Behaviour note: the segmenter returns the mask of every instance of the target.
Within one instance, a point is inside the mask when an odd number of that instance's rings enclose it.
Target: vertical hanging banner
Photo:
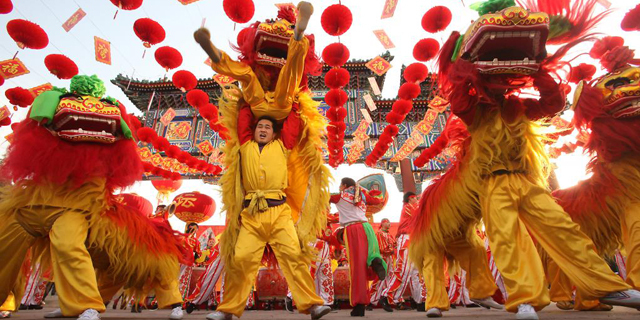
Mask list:
[[[111,65],[111,55],[110,42],[100,38],[96,36],[94,36],[95,55],[96,61]]]
[[[160,121],[165,127],[168,126],[171,121],[175,118],[176,114],[175,110],[173,108],[169,108],[165,113],[160,119]]]
[[[49,90],[53,89],[53,86],[50,84],[52,83],[47,83],[40,85],[29,89],[29,90],[34,97],[36,97],[42,93]]]
[[[349,148],[348,154],[346,158],[348,163],[351,164],[355,163],[360,157],[362,152],[364,151],[364,141],[370,138],[366,133],[371,123],[370,121],[362,121],[353,134],[353,142]]]
[[[369,94],[365,94],[363,97],[364,100],[366,104],[370,111],[373,111],[377,109],[375,103],[372,98]]]
[[[381,90],[380,90],[377,82],[376,81],[375,77],[368,77],[368,80],[370,84],[372,91],[374,94],[375,95],[381,95]]]
[[[76,25],[80,22],[80,20],[86,16],[86,14],[81,8],[77,8],[79,9],[70,16],[62,25],[63,29],[67,32],[68,32]]]
[[[384,30],[374,30],[373,32],[374,34],[383,46],[386,49],[390,49],[395,48],[395,46],[388,36]]]
[[[398,3],[398,0],[386,0],[384,6],[382,14],[381,19],[384,19],[389,18],[393,16]]]
[[[12,59],[0,61],[0,74],[4,79],[8,79],[22,75],[27,74],[30,72],[22,62],[18,58]]]

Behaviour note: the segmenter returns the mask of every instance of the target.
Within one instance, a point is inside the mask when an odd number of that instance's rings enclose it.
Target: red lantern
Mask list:
[[[198,82],[196,77],[190,72],[185,70],[181,70],[176,72],[175,72],[172,78],[172,81],[175,86],[183,92],[185,92],[194,89],[197,85]]]
[[[142,5],[143,0],[110,0],[112,3],[120,9],[127,10],[134,10],[138,8]]]
[[[3,85],[5,81],[3,77],[1,75],[0,78],[0,86],[2,86]]]
[[[30,91],[21,87],[15,87],[5,91],[5,95],[9,102],[14,105],[23,108],[27,107],[33,103],[34,98]]]
[[[183,58],[179,51],[169,46],[164,46],[157,49],[155,53],[155,58],[158,63],[168,72],[169,69],[173,69],[178,67],[182,64]]]
[[[326,86],[331,89],[339,89],[347,85],[349,81],[350,77],[349,73],[346,69],[342,68],[333,68],[327,72],[324,77]]]
[[[424,30],[431,33],[435,33],[444,30],[450,23],[452,19],[452,13],[447,7],[443,6],[435,6],[426,12],[422,19],[421,23]]]
[[[11,0],[0,0],[0,14],[6,14],[11,12],[13,8],[13,4],[12,4]]]
[[[252,19],[255,12],[255,6],[252,0],[223,0],[223,8],[226,15],[233,21],[240,24],[245,23]]]
[[[7,31],[11,37],[21,49],[27,48],[34,49],[43,49],[48,45],[49,41],[48,37],[45,31],[38,25],[29,21],[20,19],[13,19],[7,25]]]
[[[336,67],[342,66],[349,59],[350,53],[347,47],[340,43],[334,43],[325,47],[322,53],[322,57],[325,63],[327,63],[329,66]]]
[[[44,61],[45,65],[50,72],[54,75],[60,79],[70,79],[74,76],[78,74],[78,68],[76,64],[69,58],[61,54],[51,54],[46,57]]]
[[[345,33],[350,27],[352,23],[353,19],[352,14],[348,7],[340,4],[335,4],[326,8],[323,12],[321,16],[321,24],[324,30],[330,35],[335,36],[339,36]]]
[[[126,206],[137,210],[143,214],[148,217],[153,217],[153,206],[151,202],[145,198],[135,194],[121,193],[123,194],[116,195],[114,200],[117,202],[122,204]]]
[[[436,56],[440,48],[439,43],[435,39],[427,38],[428,39],[423,39],[418,42],[415,46],[413,51],[413,55],[416,60],[421,61],[428,61]]]
[[[408,82],[414,83],[423,81],[427,78],[428,74],[428,68],[424,64],[420,63],[414,63],[405,68],[403,75],[404,79]]]
[[[157,198],[159,202],[168,201],[169,195],[179,189],[182,185],[182,180],[151,180],[153,186],[158,192]]]
[[[640,30],[640,4],[633,9],[626,13],[622,21],[621,22],[621,28],[626,31]]]
[[[161,25],[157,22],[151,19],[147,18],[141,18],[136,20],[133,26],[134,31],[137,36],[143,41],[143,45],[148,48],[163,41],[166,35],[165,31]]]
[[[204,194],[197,192],[190,192],[178,195],[173,201],[172,204],[175,216],[186,223],[201,223],[207,221],[214,214],[216,207],[215,201],[210,197]]]
[[[192,90],[187,93],[186,98],[188,103],[195,108],[198,108],[208,103],[210,99],[208,94],[205,92],[199,89],[194,89],[196,90]]]

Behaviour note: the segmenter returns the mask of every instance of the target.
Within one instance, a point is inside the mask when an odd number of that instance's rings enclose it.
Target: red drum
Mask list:
[[[343,266],[337,268],[334,272],[334,296],[336,300],[340,299],[341,300],[349,300],[350,279],[349,274],[349,267]]]
[[[260,301],[275,299],[283,299],[286,297],[288,289],[287,283],[280,269],[263,268],[259,270],[257,278],[255,290],[257,294],[257,300],[262,300]]]

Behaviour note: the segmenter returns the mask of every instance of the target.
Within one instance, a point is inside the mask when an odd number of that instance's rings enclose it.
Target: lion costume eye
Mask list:
[[[622,86],[627,85],[631,83],[631,79],[624,77],[620,77],[608,81],[607,83],[606,81],[605,87],[609,88],[611,90],[615,89]]]

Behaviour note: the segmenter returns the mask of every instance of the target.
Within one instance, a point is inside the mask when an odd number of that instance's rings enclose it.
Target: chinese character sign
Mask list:
[[[49,90],[53,89],[53,87],[50,83],[47,83],[40,85],[29,89],[29,90],[34,97],[36,97],[42,93]]]
[[[100,38],[94,35],[95,57],[96,61],[111,65],[111,55],[110,42]]]
[[[206,140],[198,144],[197,147],[204,155],[209,155],[213,150],[213,146],[210,141]]]
[[[398,3],[398,0],[386,0],[385,2],[381,19],[384,19],[389,18],[393,16]]]
[[[237,81],[231,77],[224,75],[220,74],[216,74],[213,78],[214,82],[215,81],[222,87],[223,87],[235,81]]]
[[[17,58],[8,60],[0,61],[0,74],[4,79],[8,79],[29,73],[29,71],[23,63]]]
[[[165,113],[160,119],[160,121],[164,126],[168,126],[171,121],[175,118],[176,114],[175,110],[173,108],[169,108]]]
[[[364,65],[380,77],[384,74],[392,67],[390,63],[384,59],[379,56],[377,56],[377,57],[371,60]]]
[[[4,107],[0,108],[0,120],[2,120],[10,116],[10,112],[7,106],[2,106]]]
[[[395,46],[388,36],[384,30],[374,30],[373,32],[385,49],[388,49],[395,48]]]
[[[80,20],[86,16],[86,13],[80,8],[75,12],[73,13],[71,17],[64,22],[62,26],[65,31],[68,32],[76,25],[80,22]]]

